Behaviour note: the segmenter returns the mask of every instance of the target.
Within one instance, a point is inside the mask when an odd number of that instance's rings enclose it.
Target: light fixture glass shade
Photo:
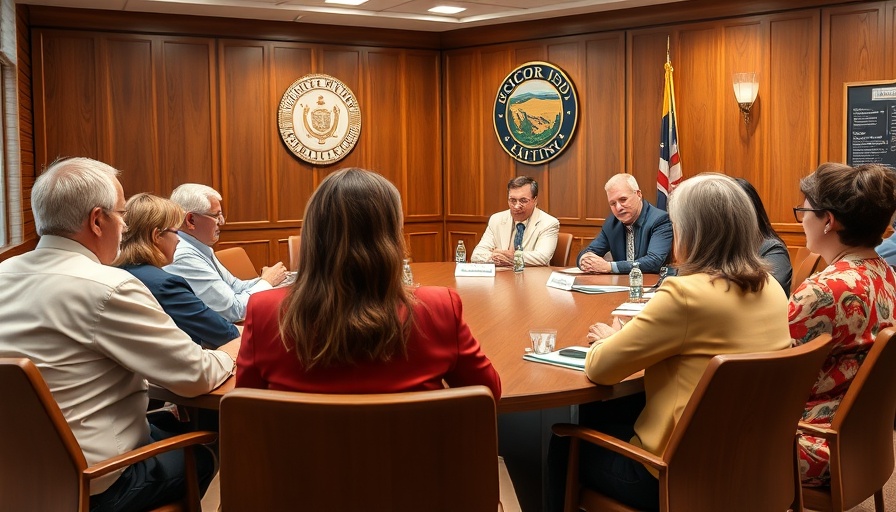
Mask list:
[[[750,111],[758,95],[759,83],[758,74],[754,72],[746,72],[742,73],[733,73],[733,86],[736,100],[743,115],[745,124],[750,122]]]

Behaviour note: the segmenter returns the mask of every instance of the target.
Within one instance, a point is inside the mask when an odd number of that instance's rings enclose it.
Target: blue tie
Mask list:
[[[516,226],[516,233],[514,239],[514,245],[513,249],[521,248],[525,226],[523,223],[517,223]]]

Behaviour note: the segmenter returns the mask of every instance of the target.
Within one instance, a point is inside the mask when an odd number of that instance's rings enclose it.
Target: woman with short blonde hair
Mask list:
[[[227,321],[198,298],[184,278],[165,272],[161,267],[172,263],[175,248],[179,242],[178,229],[183,221],[185,214],[181,207],[167,199],[142,192],[130,198],[125,205],[125,221],[128,226],[122,237],[121,251],[113,264],[131,273],[146,285],[175,324],[196,342],[209,347],[218,347],[240,335],[235,325]]]

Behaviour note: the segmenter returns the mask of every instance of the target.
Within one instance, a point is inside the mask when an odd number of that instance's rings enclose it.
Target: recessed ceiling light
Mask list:
[[[360,5],[367,2],[369,0],[325,0],[325,3],[332,4],[348,5],[355,6]]]
[[[451,15],[459,13],[467,9],[464,8],[448,6],[435,6],[427,11],[438,14],[444,14]]]

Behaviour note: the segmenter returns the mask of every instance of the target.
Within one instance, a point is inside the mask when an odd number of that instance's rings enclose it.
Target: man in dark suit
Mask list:
[[[611,177],[605,187],[613,217],[608,219],[604,224],[601,231],[591,244],[579,253],[577,263],[581,270],[591,273],[627,273],[633,268],[633,262],[638,262],[641,270],[646,273],[657,273],[665,263],[671,251],[673,236],[671,223],[667,213],[653,206],[643,199],[640,189],[634,176],[622,173]],[[603,257],[608,253],[612,254],[612,262]]]

